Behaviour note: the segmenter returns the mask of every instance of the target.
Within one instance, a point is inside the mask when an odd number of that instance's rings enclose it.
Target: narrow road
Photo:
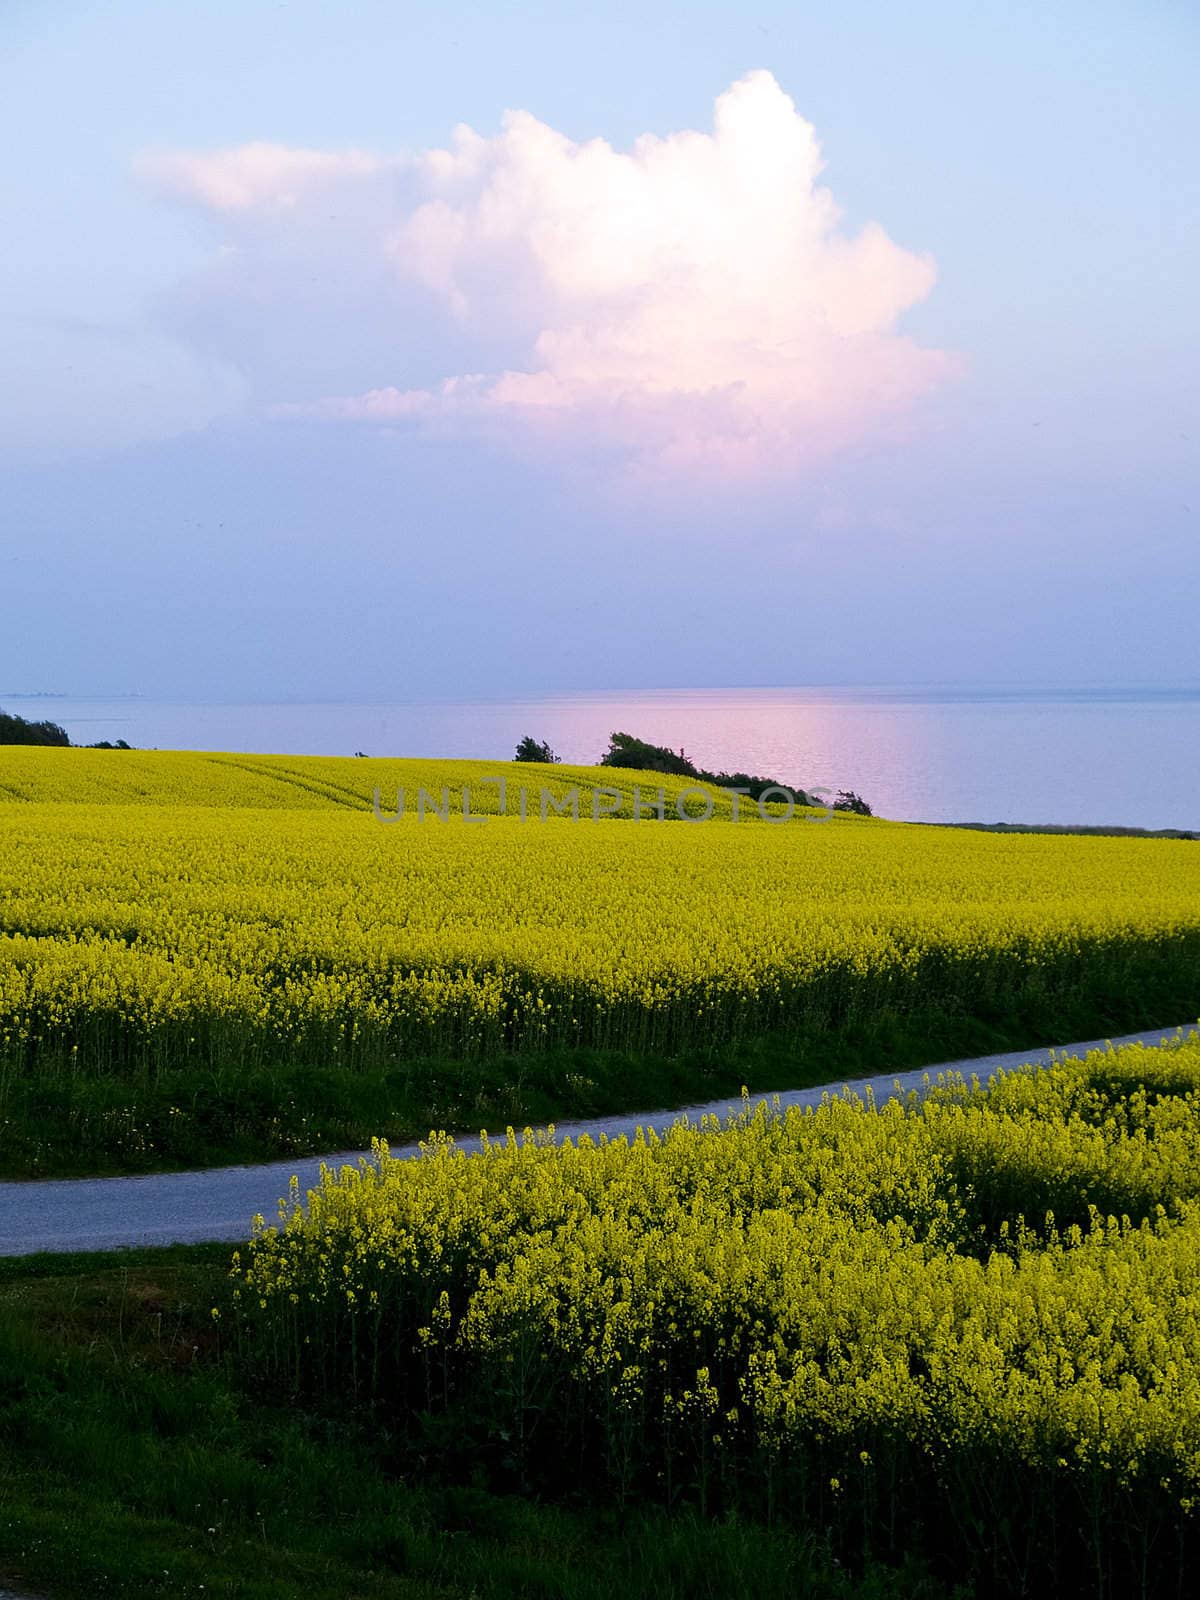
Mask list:
[[[255,1213],[272,1220],[294,1174],[303,1191],[318,1185],[320,1165],[356,1164],[362,1152],[350,1151],[261,1165],[121,1178],[0,1183],[0,1255],[25,1255],[39,1252],[100,1251],[129,1247],[247,1239]],[[816,1106],[824,1096],[846,1087],[861,1096],[872,1094],[877,1101],[923,1088],[944,1072],[986,1078],[1000,1070],[1029,1065],[1046,1066],[1055,1058],[1133,1043],[1155,1045],[1200,1031],[1194,1024],[1177,1029],[1158,1029],[1110,1040],[1094,1040],[944,1063],[897,1075],[886,1075],[779,1093],[781,1106]],[[559,1136],[632,1134],[638,1127],[663,1131],[683,1116],[695,1121],[705,1114],[724,1116],[734,1106],[728,1099],[685,1107],[556,1125]],[[393,1149],[396,1157],[415,1157],[420,1146],[413,1144]],[[479,1138],[467,1137],[458,1141],[464,1150],[478,1150]]]

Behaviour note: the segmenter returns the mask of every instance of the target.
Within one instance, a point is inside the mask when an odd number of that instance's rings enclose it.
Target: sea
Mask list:
[[[566,763],[594,763],[616,730],[683,751],[701,767],[770,776],[807,789],[854,790],[881,816],[907,820],[1200,829],[1200,686],[1054,688],[824,687],[593,692],[466,702],[179,702],[132,696],[111,700],[0,693],[0,705],[23,716],[60,722],[76,744],[123,738],[138,748],[351,755],[508,759],[524,734],[548,742]]]

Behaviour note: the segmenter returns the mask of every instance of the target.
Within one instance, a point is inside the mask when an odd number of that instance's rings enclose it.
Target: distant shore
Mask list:
[[[1200,840],[1200,831],[1170,828],[1156,829],[1117,825],[1091,825],[953,822],[924,822],[920,826],[961,829],[999,833],[1072,835],[1089,835],[1110,837],[1135,837],[1157,839]]]

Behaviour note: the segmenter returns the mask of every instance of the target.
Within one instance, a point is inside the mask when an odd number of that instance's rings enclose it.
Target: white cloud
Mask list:
[[[449,148],[396,159],[255,145],[211,155],[158,157],[153,170],[158,183],[236,224],[257,214],[300,221],[314,198],[386,172],[393,180],[373,191],[369,252],[389,269],[397,292],[390,313],[413,317],[414,292],[444,319],[445,364],[437,376],[283,408],[339,418],[423,426],[490,426],[539,445],[604,447],[657,470],[751,475],[792,470],[887,426],[956,369],[953,357],[920,346],[896,330],[902,313],[928,295],[936,279],[933,261],[896,245],[876,223],[849,234],[830,191],[818,182],[823,163],[815,131],[768,72],[745,76],[716,100],[713,131],[642,137],[625,153],[598,139],[576,143],[524,112],[510,112],[494,138],[459,127]],[[362,227],[347,235],[347,251],[364,249]],[[428,313],[412,336],[429,350]],[[509,357],[500,368],[488,364],[499,348]],[[473,370],[455,370],[465,353]]]
[[[243,146],[206,153],[149,152],[136,163],[139,176],[162,194],[219,212],[244,212],[259,208],[292,208],[340,180],[373,176],[387,165],[380,157],[354,150],[338,153],[293,148],[267,142],[254,142]]]

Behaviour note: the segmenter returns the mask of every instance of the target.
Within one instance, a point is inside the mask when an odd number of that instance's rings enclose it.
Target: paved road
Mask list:
[[[304,1191],[318,1184],[320,1165],[356,1164],[361,1152],[351,1151],[287,1162],[137,1177],[0,1184],[0,1255],[22,1255],[48,1251],[101,1251],[124,1247],[243,1240],[249,1236],[253,1215],[260,1213],[272,1220],[294,1174]],[[1200,1030],[1190,1025],[1182,1029],[1153,1030],[1108,1041],[1097,1040],[950,1062],[898,1075],[887,1075],[781,1093],[778,1098],[783,1106],[810,1106],[843,1087],[880,1100],[921,1088],[944,1072],[984,1077],[1025,1064],[1046,1065],[1055,1057],[1137,1042],[1153,1045]],[[637,1113],[614,1118],[558,1124],[558,1135],[632,1134],[639,1126],[663,1131],[683,1115],[695,1121],[705,1114],[726,1115],[732,1102],[723,1100],[671,1110]],[[395,1156],[414,1157],[420,1148],[414,1144],[393,1149]],[[467,1150],[478,1149],[479,1139],[466,1137],[459,1142]]]

